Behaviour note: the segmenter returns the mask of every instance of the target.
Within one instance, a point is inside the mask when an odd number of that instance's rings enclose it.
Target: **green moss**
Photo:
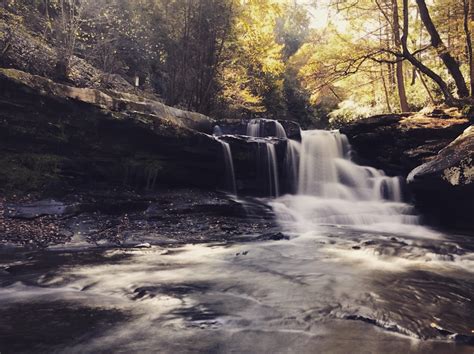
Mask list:
[[[0,158],[0,189],[7,193],[11,193],[37,191],[41,189],[46,185],[59,179],[60,165],[63,160],[60,156],[45,154],[9,154],[5,155]]]
[[[462,110],[462,114],[467,117],[470,121],[472,123],[474,123],[474,105],[465,105]]]
[[[122,163],[124,171],[124,184],[135,186],[140,188],[153,189],[157,179],[160,179],[160,174],[167,170],[167,163],[156,158],[157,157],[151,158],[147,156],[137,156],[134,158],[124,159]]]

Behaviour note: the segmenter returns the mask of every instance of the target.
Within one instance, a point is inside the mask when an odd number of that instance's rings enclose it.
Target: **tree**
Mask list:
[[[405,112],[409,111],[409,108],[405,88],[403,66],[404,60],[397,60],[395,64],[396,66],[396,73],[397,87],[400,104],[401,112]],[[393,20],[392,25],[394,44],[397,51],[401,50],[400,28],[399,19],[399,15],[398,0],[392,0],[392,16]]]
[[[273,0],[249,0],[244,3],[236,5],[236,15],[231,35],[232,38],[225,48],[225,61],[223,65],[224,69],[220,78],[220,84],[223,88],[219,97],[222,102],[230,107],[242,107],[241,113],[248,116],[265,113],[267,115],[277,117],[284,109],[283,89],[285,65],[283,54],[284,45],[277,42],[276,25],[282,14],[282,5]]]
[[[432,20],[428,9],[424,0],[416,0],[420,13],[421,19],[431,38],[431,45],[435,48],[438,55],[443,62],[456,83],[457,91],[460,98],[469,97],[469,92],[466,83],[457,61],[453,58],[448,49],[442,40]]]
[[[465,33],[466,39],[466,44],[468,60],[469,71],[470,81],[470,93],[471,97],[474,97],[474,59],[473,55],[472,34],[472,29],[474,21],[474,0],[463,0],[463,25]]]
[[[60,80],[67,80],[70,66],[71,59],[75,53],[76,48],[77,38],[81,24],[83,12],[88,3],[88,0],[59,0],[59,16],[54,23],[53,32],[55,37],[57,49],[57,56],[56,71],[57,75]]]

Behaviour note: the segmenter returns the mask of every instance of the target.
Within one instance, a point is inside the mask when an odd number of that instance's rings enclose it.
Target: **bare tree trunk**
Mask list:
[[[403,51],[403,55],[410,63],[416,67],[424,74],[431,78],[438,85],[440,89],[443,94],[446,103],[451,104],[455,102],[454,98],[449,89],[447,85],[442,78],[426,66],[420,61],[412,54],[410,52],[407,45],[409,24],[409,13],[408,0],[403,0],[403,34],[401,40]]]
[[[400,60],[396,62],[396,75],[397,87],[400,104],[401,111],[405,112],[409,111],[409,107],[406,94],[404,78],[403,71],[403,61]],[[394,43],[397,49],[401,49],[400,32],[399,17],[398,0],[392,0],[393,29],[394,39]]]
[[[390,103],[390,99],[387,86],[384,75],[383,64],[380,64],[380,70],[382,82],[384,90],[385,98],[388,112],[391,113],[392,111],[392,109]]]
[[[446,67],[456,83],[457,91],[460,98],[467,97],[470,95],[464,78],[460,70],[459,63],[451,55],[448,49],[443,42],[430,16],[425,0],[416,0],[420,13],[420,17],[431,38],[431,44],[436,50],[438,55]]]
[[[466,43],[468,59],[469,68],[470,84],[470,93],[471,97],[474,96],[474,60],[473,56],[472,35],[472,16],[474,16],[474,10],[473,8],[474,4],[474,0],[463,0],[464,10],[464,28],[466,39]]]
[[[435,105],[436,103],[434,98],[424,78],[422,73],[418,71],[417,72],[421,82],[427,93],[429,97],[432,104]]]

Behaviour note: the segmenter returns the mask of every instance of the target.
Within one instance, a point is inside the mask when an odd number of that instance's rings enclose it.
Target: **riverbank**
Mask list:
[[[36,199],[32,196],[3,198],[0,202],[0,245],[13,245],[37,248],[45,248],[57,245],[80,244],[94,246],[100,245],[110,247],[122,246],[155,245],[213,242],[238,242],[254,240],[277,239],[284,237],[280,232],[270,208],[263,203],[251,198],[238,199],[225,193],[196,189],[173,188],[163,189],[141,194],[133,191],[95,190],[68,195],[55,199]]]

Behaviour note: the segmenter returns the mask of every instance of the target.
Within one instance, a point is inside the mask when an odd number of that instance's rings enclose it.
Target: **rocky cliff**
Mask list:
[[[113,185],[129,185],[141,188],[150,188],[160,183],[195,186],[218,186],[222,175],[223,164],[215,160],[220,154],[221,145],[206,133],[210,133],[214,124],[211,118],[196,113],[183,111],[127,93],[74,87],[56,83],[46,78],[11,69],[0,69],[0,187],[6,191],[23,190],[60,190],[74,186],[101,183]]]
[[[340,130],[348,137],[357,154],[356,158],[362,163],[382,169],[388,174],[407,176],[412,169],[428,161],[464,131],[470,124],[468,118],[446,116],[442,117],[423,114],[390,114],[370,117]]]

